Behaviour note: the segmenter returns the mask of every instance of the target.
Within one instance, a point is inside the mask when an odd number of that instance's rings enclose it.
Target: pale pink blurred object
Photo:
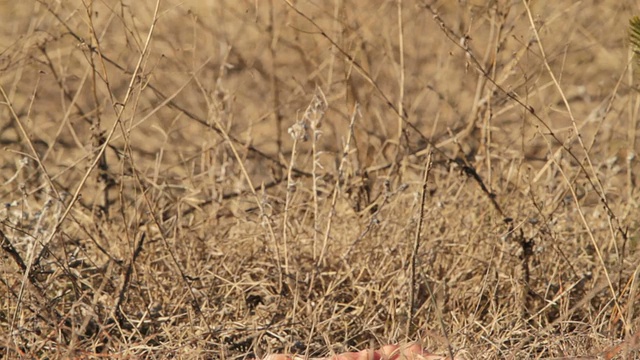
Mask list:
[[[446,357],[429,353],[423,349],[421,345],[415,343],[406,346],[392,345],[386,345],[377,350],[364,350],[357,352],[352,352],[321,358],[307,358],[300,356],[277,354],[267,356],[262,360],[446,360]]]

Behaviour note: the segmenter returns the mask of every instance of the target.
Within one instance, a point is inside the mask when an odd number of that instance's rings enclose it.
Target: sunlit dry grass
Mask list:
[[[627,24],[640,5],[633,1],[306,1],[202,1],[164,2],[111,0],[102,2],[41,0],[34,2],[0,2],[1,170],[2,256],[0,262],[0,347],[4,358],[257,358],[276,353],[294,353],[316,357],[398,343],[421,342],[433,353],[465,359],[630,358],[638,357],[637,265],[639,261],[637,163],[638,94],[635,66],[627,38]]]

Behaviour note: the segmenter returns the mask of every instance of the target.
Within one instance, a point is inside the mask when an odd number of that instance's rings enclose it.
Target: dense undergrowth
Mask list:
[[[4,358],[188,358],[243,359],[284,352],[318,356],[394,343],[421,341],[433,352],[467,359],[630,358],[637,356],[639,242],[637,132],[640,103],[626,25],[639,6],[635,1],[312,1],[67,1],[40,0],[36,2],[2,2],[0,46],[1,125],[0,197],[5,205],[1,211],[0,348]]]

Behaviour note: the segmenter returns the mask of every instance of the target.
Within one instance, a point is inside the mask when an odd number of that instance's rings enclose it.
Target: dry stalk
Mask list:
[[[269,8],[270,24],[268,32],[270,36],[269,53],[271,64],[271,71],[269,75],[270,88],[272,99],[272,111],[277,130],[276,133],[276,140],[278,153],[282,153],[282,135],[283,117],[280,108],[280,92],[279,81],[277,77],[277,46],[279,39],[279,35],[278,22],[276,18],[276,10],[273,3],[273,0],[269,0]]]
[[[9,109],[11,116],[20,129],[20,133],[23,137],[32,154],[30,157],[35,160],[42,172],[51,191],[53,191],[58,199],[61,198],[57,189],[54,185],[52,179],[44,165],[35,147],[22,122],[13,107],[10,97],[5,91],[4,87],[0,84],[0,92],[2,95],[4,101],[4,105]],[[30,101],[29,109],[30,109],[36,97],[37,85],[36,87]]]
[[[283,272],[278,243],[273,227],[272,222],[265,209],[265,207],[253,184],[240,155],[237,150],[231,138],[216,116],[212,116],[212,120],[214,123],[216,132],[222,135],[229,146],[234,156],[237,161],[244,178],[253,196],[263,221],[263,224],[267,229],[268,234],[273,244],[276,264],[279,276],[278,293],[281,293],[283,285]]]
[[[547,57],[528,3],[523,0],[523,4],[526,10],[533,33],[536,39],[543,62],[549,75],[552,79],[561,97],[570,118],[577,140],[585,154],[585,159],[591,171],[591,176],[585,169],[580,160],[581,167],[594,189],[596,183],[598,186],[598,195],[607,208],[610,217],[617,218],[608,204],[603,186],[597,175],[588,152],[580,135],[580,131],[577,125],[570,105],[565,94],[549,64]],[[579,199],[571,182],[566,175],[560,164],[556,164],[572,195],[579,213],[580,217],[598,256],[602,270],[609,284],[609,289],[617,311],[621,311],[620,303],[608,270],[603,257],[600,247],[594,236],[593,232],[580,206]],[[612,239],[617,238],[612,227]],[[622,317],[623,321],[627,327],[626,321]],[[620,232],[624,236],[625,232]],[[568,150],[574,157],[573,153]],[[555,158],[552,159],[556,162]]]
[[[421,192],[420,195],[420,205],[413,246],[411,250],[410,267],[410,282],[408,306],[409,310],[409,314],[406,326],[406,334],[408,337],[411,333],[411,328],[415,312],[414,308],[415,304],[416,272],[416,263],[420,245],[420,241],[422,237],[422,233],[424,221],[424,210],[428,191],[427,188],[429,177],[433,163],[432,158],[433,153],[429,153],[425,166],[423,175]]]
[[[404,106],[405,96],[405,63],[404,34],[403,11],[403,0],[397,0],[398,36],[399,75],[398,82],[399,90],[398,105],[397,128],[396,161],[401,151],[401,147],[404,130],[404,119],[403,115],[405,114]]]
[[[115,132],[115,131],[121,120],[126,106],[132,98],[138,73],[144,61],[145,61],[158,18],[158,13],[160,2],[157,0],[152,23],[148,32],[146,41],[132,75],[125,95],[121,103],[113,105],[116,113],[116,119],[105,139],[105,141],[96,157],[84,174],[64,211],[51,230],[50,234],[43,242],[44,248],[51,242],[61,226],[78,200],[82,189],[91,174],[99,162]],[[13,330],[13,325],[19,311],[21,301],[34,259],[35,252],[33,252],[27,262],[27,271],[24,272],[19,294],[16,310],[13,315],[14,320],[10,323]],[[7,97],[1,86],[2,94]],[[43,172],[46,173],[43,168]]]
[[[165,105],[176,110],[185,115],[192,120],[208,129],[212,129],[220,135],[222,135],[217,128],[211,128],[210,124],[207,120],[200,117],[186,107],[178,103],[175,98],[181,91],[176,92],[171,96],[167,95],[153,83],[149,82],[146,87],[154,92],[163,102],[163,108]],[[258,156],[275,164],[281,168],[286,168],[286,165],[282,163],[275,157],[269,155],[263,151],[250,144],[247,144],[231,134],[226,134],[233,143],[245,148]],[[45,6],[48,12],[52,14],[61,25],[65,27],[69,34],[80,43],[84,44],[85,40],[75,31],[43,0],[38,0],[39,3]],[[104,54],[101,54],[101,59],[124,73],[127,73],[127,69],[116,61]],[[294,169],[295,173],[306,176],[312,175],[299,169]],[[212,54],[207,61],[202,64],[201,68],[207,64],[213,56]],[[88,50],[95,52],[99,51],[95,48],[91,46]],[[183,86],[186,86],[192,80],[188,80]],[[161,109],[158,106],[156,110]]]
[[[293,138],[293,142],[287,175],[287,180],[285,202],[283,213],[282,233],[284,250],[284,262],[286,271],[289,271],[288,262],[288,245],[289,213],[292,195],[296,192],[296,183],[293,177],[293,170],[297,153],[298,141],[304,141],[306,137],[305,123],[302,121],[295,124],[288,130]]]
[[[120,127],[122,136],[124,140],[125,153],[128,155],[127,160],[129,161],[131,170],[137,186],[141,191],[141,195],[152,222],[156,227],[165,249],[172,263],[188,291],[191,298],[191,306],[198,315],[203,317],[198,300],[193,287],[190,283],[186,272],[176,255],[175,251],[171,246],[167,237],[168,232],[164,227],[156,214],[156,208],[149,198],[149,192],[147,186],[144,185],[139,171],[135,165],[133,149],[131,145],[130,136],[132,120],[127,129],[121,120],[117,123]],[[138,242],[135,246],[125,272],[122,285],[116,305],[114,308],[114,316],[118,321],[119,326],[123,326],[125,320],[125,314],[121,311],[120,306],[124,300],[124,295],[128,289],[132,269],[135,262],[142,250],[144,242],[145,233],[143,232]],[[138,93],[132,105],[132,112],[135,114],[139,104],[140,95],[147,83],[142,83],[138,88]],[[205,321],[205,326],[212,332],[211,324]],[[157,172],[160,168],[159,163],[156,167]],[[142,66],[141,72],[145,66]],[[126,218],[125,214],[122,218]]]
[[[341,158],[331,200],[330,209],[324,234],[322,248],[316,262],[316,267],[320,267],[320,265],[324,263],[324,257],[328,247],[328,242],[331,235],[333,217],[335,216],[337,199],[340,192],[340,182],[344,175],[344,167],[347,161],[348,156],[351,150],[351,144],[356,117],[360,116],[358,103],[356,103],[351,114],[349,126],[349,129],[343,149]]]
[[[54,185],[48,172],[41,160],[22,122],[16,113],[9,98],[2,85],[0,85],[0,93],[2,94],[5,104],[8,108],[22,135],[32,153],[32,158],[36,161],[44,176],[47,182],[49,189],[55,193],[57,199],[62,199],[57,189]],[[11,333],[13,330],[20,311],[22,301],[28,281],[31,279],[31,271],[32,271],[37,252],[34,243],[29,252],[27,261],[23,275],[21,284],[17,299],[16,307],[11,319],[9,328]],[[59,224],[52,230],[47,240],[41,243],[43,251],[45,249],[55,234]],[[31,100],[29,108],[30,109],[36,97],[35,90]],[[62,222],[64,217],[58,221]]]
[[[314,218],[313,231],[313,260],[317,261],[318,234],[320,233],[320,216],[319,201],[318,197],[319,191],[318,187],[319,171],[322,167],[320,161],[321,152],[318,148],[318,141],[322,135],[321,126],[325,111],[328,107],[328,103],[326,98],[320,87],[317,86],[313,101],[305,115],[310,126],[312,146],[312,179],[313,201]]]
[[[418,127],[408,120],[408,116],[400,111],[392,102],[386,94],[380,87],[370,74],[364,68],[351,54],[344,49],[333,39],[327,34],[323,28],[318,25],[315,21],[299,9],[289,0],[284,0],[288,6],[314,26],[325,39],[336,49],[343,55],[350,65],[353,65],[359,74],[364,77],[375,90],[378,95],[382,98],[386,105],[388,107],[412,130],[419,135],[422,140],[433,146],[435,151],[447,156],[443,151],[435,146],[429,137],[425,136]],[[397,164],[396,160],[393,164]]]
[[[90,68],[94,70],[91,73],[91,93],[95,109],[95,113],[89,119],[91,126],[91,153],[99,153],[99,149],[104,145],[105,137],[102,128],[102,106],[98,92],[98,67],[94,59],[98,56],[100,67],[101,77],[109,91],[110,100],[112,104],[115,103],[109,81],[109,77],[104,62],[101,57],[101,51],[90,52],[88,58]],[[102,217],[109,218],[109,214],[110,202],[109,197],[110,189],[113,185],[109,180],[107,157],[105,152],[102,152],[98,161],[96,177],[96,183],[102,186],[102,201],[98,208],[98,218]],[[102,49],[99,38],[95,32],[95,27],[93,21],[93,1],[88,4],[83,2],[91,35],[91,47],[98,49]],[[109,23],[114,16],[114,12],[110,14]],[[90,158],[89,163],[95,160]]]

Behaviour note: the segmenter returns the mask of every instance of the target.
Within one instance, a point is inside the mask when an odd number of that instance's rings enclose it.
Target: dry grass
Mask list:
[[[398,342],[422,341],[434,352],[470,359],[637,358],[639,237],[637,134],[640,103],[627,37],[627,20],[639,9],[636,1],[420,1],[237,1],[160,1],[102,1],[2,1],[0,38],[1,132],[2,253],[0,260],[0,348],[4,358],[188,358],[243,359],[287,351],[318,356]]]

